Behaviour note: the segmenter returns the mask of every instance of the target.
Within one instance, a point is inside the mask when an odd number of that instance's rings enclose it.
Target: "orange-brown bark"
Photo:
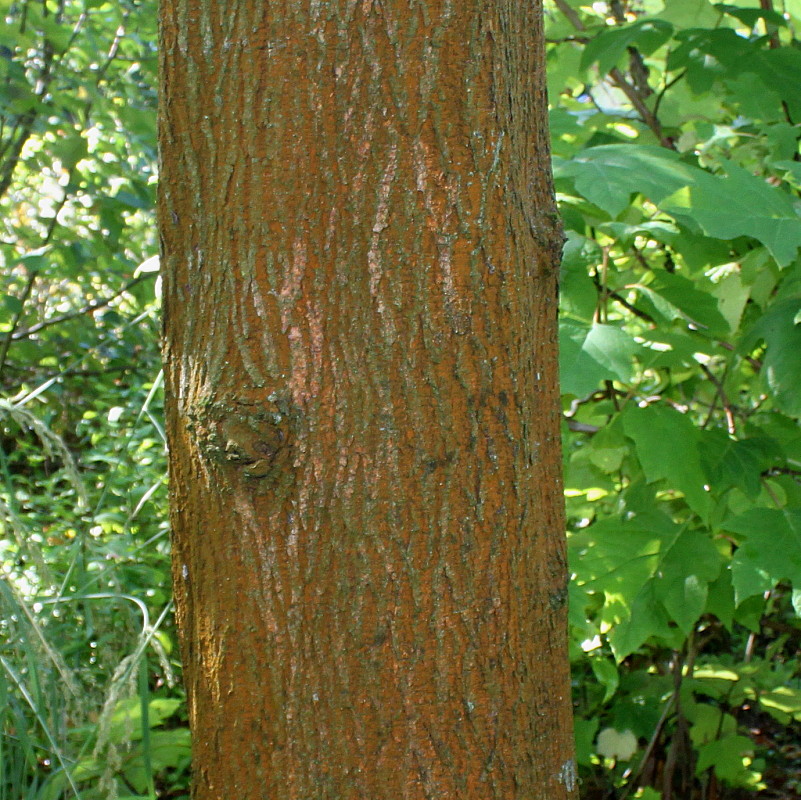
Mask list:
[[[161,224],[176,599],[194,739],[195,800],[559,800],[575,797],[565,634],[566,567],[563,553],[556,353],[556,272],[561,242],[550,184],[539,3],[516,0],[162,0]]]

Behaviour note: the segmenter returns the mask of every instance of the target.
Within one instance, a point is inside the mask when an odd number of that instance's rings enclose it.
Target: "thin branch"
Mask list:
[[[669,718],[675,706],[678,713],[681,714],[680,701],[680,696],[685,667],[688,679],[692,677],[696,652],[694,637],[694,632],[692,632],[686,645],[687,655],[686,659],[682,658],[682,653],[675,651],[673,668],[674,688],[656,725],[653,733],[639,762],[637,767],[627,779],[626,784],[620,795],[620,800],[625,800],[634,789],[638,788],[638,782],[649,760]]]
[[[4,196],[12,183],[15,171],[20,159],[23,146],[32,134],[37,116],[35,112],[29,112],[20,135],[13,145],[9,158],[0,168],[0,199]],[[20,298],[22,306],[13,319],[10,329],[0,345],[0,378],[5,368],[11,342],[30,335],[31,329],[19,336],[15,335],[24,310],[24,305],[29,297],[39,271],[34,271],[29,276],[28,282]],[[37,95],[44,98],[48,87],[54,76],[53,68],[56,62],[52,48],[45,41],[44,54],[44,64],[37,89]],[[117,55],[121,41],[125,33],[124,25],[119,25],[105,59],[97,74],[96,86],[100,86],[105,74]],[[59,214],[66,204],[70,194],[69,188],[75,164],[69,169],[69,179],[59,204],[46,229],[42,244],[46,246],[52,238],[57,227]],[[70,45],[74,41],[85,19],[85,14],[81,14],[70,39]],[[84,110],[87,121],[93,105],[91,98],[85,105]],[[27,5],[23,9],[22,29],[24,29]],[[39,328],[55,323],[53,320],[40,324]],[[127,13],[123,21],[127,21]]]
[[[704,373],[716,388],[716,393],[722,403],[727,422],[727,430],[730,435],[735,435],[736,428],[733,410],[727,396],[722,383],[706,365],[702,363],[699,365]],[[709,416],[703,426],[705,428],[711,418],[715,405],[713,402]]]
[[[0,346],[0,376],[2,376],[5,366],[10,345],[15,331],[18,326],[24,310],[24,306],[30,295],[39,272],[35,270],[29,273],[27,282],[19,299],[20,303],[20,308],[14,316],[11,326]]]
[[[8,159],[2,168],[3,174],[0,180],[0,198],[4,197],[12,182],[14,174],[19,163],[24,146],[32,135],[38,112],[31,109],[20,118],[21,124],[19,137],[12,144]],[[42,49],[42,59],[43,63],[34,94],[37,98],[41,99],[45,97],[49,86],[54,77],[54,52],[52,47],[45,38]],[[24,30],[25,22],[24,16],[21,25],[21,30]]]
[[[648,108],[644,98],[634,85],[630,82],[619,68],[615,67],[608,73],[612,80],[624,93],[640,116],[645,125],[653,132],[662,146],[672,150],[676,149],[675,143],[663,133],[661,124],[653,111]],[[578,31],[585,31],[586,27],[583,23],[575,10],[569,6],[566,0],[554,0],[557,7]]]
[[[672,150],[676,150],[675,142],[664,135],[661,123],[650,108],[646,104],[644,99],[634,86],[630,83],[620,69],[616,67],[610,70],[609,74],[613,81],[624,93],[640,116],[642,120],[657,138],[662,146]]]
[[[742,356],[750,365],[757,372],[761,371],[762,367],[762,363],[761,361],[750,356]],[[736,347],[728,342],[718,341],[718,344],[724,349],[731,352],[735,351]]]
[[[10,150],[2,167],[2,177],[0,177],[0,197],[4,196],[11,184],[17,166],[20,160],[23,147],[32,135],[36,116],[35,112],[27,112],[15,126],[15,132],[19,125],[19,133],[15,140],[13,131],[7,146]]]
[[[628,47],[630,57],[629,70],[633,84],[643,98],[649,97],[655,92],[648,82],[650,72],[640,52],[635,47]]]
[[[765,28],[768,35],[771,49],[777,49],[781,46],[779,38],[778,31],[774,26],[770,26],[766,18],[764,21]],[[760,0],[760,7],[763,11],[774,12],[773,0]]]
[[[669,81],[666,81],[664,85],[657,95],[654,105],[653,113],[657,115],[662,101],[667,91],[678,82],[685,77],[687,70],[685,69]]]
[[[775,467],[769,469],[762,473],[765,476],[788,475],[793,477],[797,477],[801,476],[801,470],[787,467]]]
[[[677,699],[677,695],[674,691],[668,699],[651,737],[636,770],[632,773],[627,782],[620,795],[620,800],[625,800],[632,791],[637,788],[638,782],[647,764],[660,737]]]
[[[22,367],[13,363],[8,363],[6,366],[7,371],[19,374],[24,373],[30,377],[29,380],[43,382],[45,382],[53,378],[59,378],[67,375],[81,377],[96,377],[115,373],[126,372],[134,368],[129,364],[123,365],[111,366],[100,369],[71,369],[43,375],[37,375],[37,367]]]
[[[582,22],[577,12],[564,0],[554,0],[555,4],[557,7],[577,30],[582,31],[586,30],[586,26]]]
[[[635,316],[652,325],[656,326],[656,321],[647,313],[639,309],[615,291],[609,291],[608,296],[624,307]]]
[[[154,272],[143,274],[129,282],[112,295],[106,298],[92,302],[77,310],[43,321],[23,330],[13,333],[11,338],[15,341],[27,338],[44,329],[92,312],[100,308],[107,306],[117,298],[145,280],[151,279],[158,274]]]
[[[602,428],[587,423],[583,423],[566,416],[564,418],[569,430],[580,433],[595,434]]]

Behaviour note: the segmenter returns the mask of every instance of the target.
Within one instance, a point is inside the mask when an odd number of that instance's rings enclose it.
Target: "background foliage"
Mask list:
[[[571,624],[578,752],[585,798],[782,798],[801,795],[801,683],[798,664],[801,602],[801,247],[799,127],[801,120],[801,0],[549,1],[546,5],[555,177],[566,229],[561,327],[566,487],[572,569]],[[0,0],[0,403],[0,799],[186,798],[189,746],[172,627],[157,332],[156,234],[154,225],[156,16],[152,0]]]
[[[702,0],[590,3],[554,0],[547,15],[555,177],[566,229],[561,327],[566,479],[572,565],[571,623],[577,694],[577,739],[586,797],[626,797],[643,785],[642,797],[792,796],[801,794],[797,744],[801,706],[798,657],[801,600],[801,279],[799,207],[801,87],[801,2],[715,4]]]
[[[155,276],[157,243],[153,214],[156,175],[155,148],[156,18],[154,4],[127,0],[0,0],[0,262],[0,517],[0,799],[7,800],[72,798],[183,797],[190,751],[181,695],[176,683],[171,618]]]

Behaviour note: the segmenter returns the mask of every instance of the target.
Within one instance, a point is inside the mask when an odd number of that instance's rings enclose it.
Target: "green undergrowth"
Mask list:
[[[571,643],[575,677],[578,756],[585,797],[697,798],[791,796],[800,791],[796,766],[784,764],[782,755],[801,729],[801,683],[797,658],[801,639],[801,318],[799,93],[801,2],[715,4],[702,0],[589,3],[564,0],[549,4],[547,19],[555,180],[567,236],[563,265],[561,335],[566,487],[571,571]]]
[[[156,31],[154,6],[132,1],[0,2],[0,209],[0,574],[0,800],[176,798],[186,796],[190,747],[173,630],[166,508],[166,483],[154,252]]]
[[[801,683],[798,660],[801,637],[801,248],[799,128],[801,121],[801,0],[715,4],[702,0],[615,2],[548,0],[546,10],[555,181],[565,226],[561,325],[565,476],[572,580],[570,617],[578,757],[583,798],[702,800],[801,796]],[[5,35],[0,50],[0,583],[0,800],[186,798],[190,752],[171,605],[155,266],[155,9],[150,1],[1,2]]]

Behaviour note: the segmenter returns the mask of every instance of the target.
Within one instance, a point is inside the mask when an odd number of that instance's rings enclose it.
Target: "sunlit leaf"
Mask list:
[[[759,341],[765,341],[767,348],[763,357],[762,371],[767,385],[780,408],[788,413],[796,415],[801,414],[801,356],[801,325],[795,320],[801,307],[801,297],[778,301],[769,308],[741,340],[739,348],[741,352],[748,353]]]
[[[738,603],[750,596],[760,594],[772,588],[781,580],[790,580],[795,587],[801,587],[801,511],[764,508],[755,508],[723,523],[724,529],[743,535],[743,540],[734,555],[732,563],[733,582]]]
[[[707,479],[702,468],[697,435],[691,420],[672,408],[665,406],[649,406],[644,408],[630,407],[623,416],[623,426],[627,435],[634,440],[636,451],[648,482],[666,480],[669,486],[674,487],[682,492],[691,508],[705,518],[709,514],[711,499],[706,487]]]
[[[561,382],[563,393],[583,396],[594,390],[602,380],[616,380],[627,381],[631,379],[635,356],[641,350],[633,338],[620,329],[613,326],[601,324],[587,324],[564,319],[560,324]]]

